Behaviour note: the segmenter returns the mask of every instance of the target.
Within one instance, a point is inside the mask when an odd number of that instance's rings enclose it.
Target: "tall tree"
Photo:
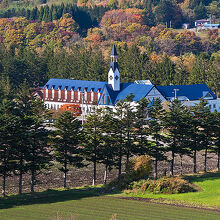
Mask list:
[[[16,124],[17,128],[15,133],[14,134],[15,139],[16,137],[16,141],[14,143],[16,151],[16,160],[17,162],[16,167],[16,171],[15,173],[19,175],[19,194],[23,193],[22,192],[23,180],[23,174],[27,172],[28,168],[26,162],[26,157],[28,154],[28,145],[30,134],[31,126],[33,125],[32,110],[32,102],[34,98],[31,94],[30,88],[28,86],[26,82],[24,82],[19,88],[18,94],[16,98]]]
[[[108,171],[112,171],[111,170],[115,164],[115,152],[117,148],[116,145],[117,143],[115,138],[113,134],[113,126],[111,126],[115,123],[115,119],[114,119],[112,110],[107,108],[102,113],[102,132],[103,132],[101,137],[102,141],[102,143],[100,146],[99,154],[100,162],[101,163],[105,165],[104,184],[108,183],[107,182],[107,177]]]
[[[82,164],[83,159],[80,155],[80,146],[79,146],[81,138],[81,130],[80,132],[81,125],[79,120],[74,117],[73,117],[72,113],[68,111],[64,111],[57,119],[56,124],[55,122],[54,126],[56,129],[53,136],[53,142],[55,154],[55,158],[62,166],[60,169],[61,172],[63,172],[63,187],[66,188],[67,176],[68,171],[69,173],[69,165],[74,166],[78,168],[83,167],[83,162]]]
[[[171,152],[170,169],[170,176],[174,175],[174,163],[175,155],[177,154],[182,155],[188,152],[185,144],[186,132],[188,128],[187,127],[187,123],[188,111],[185,106],[184,107],[178,99],[175,99],[170,103],[169,108],[162,120],[164,128],[168,131],[166,140],[167,142],[167,150]]]
[[[162,105],[161,104],[161,100],[159,99],[155,99],[152,104],[149,110],[149,117],[150,119],[148,123],[149,127],[149,133],[151,136],[151,147],[149,155],[155,158],[154,163],[154,178],[157,179],[158,177],[158,161],[165,160],[166,158],[164,154],[164,153],[166,150],[165,143],[165,139],[162,133],[162,120],[165,113],[165,111]]]
[[[7,99],[3,99],[0,104],[0,156],[0,174],[2,177],[2,195],[5,196],[6,194],[6,177],[10,175],[12,172],[14,168],[14,150],[13,146],[14,138],[14,131],[16,130],[15,123],[15,117],[13,114],[14,105],[13,102]]]
[[[47,111],[44,106],[44,103],[39,99],[37,99],[32,101],[32,115],[33,123],[30,129],[30,132],[27,145],[28,149],[27,148],[28,153],[26,156],[26,161],[28,169],[31,173],[31,192],[34,192],[34,187],[36,183],[36,176],[42,172],[42,169],[47,169],[52,158],[50,153],[51,151],[48,145],[48,131],[45,126],[45,121],[48,117],[46,116],[49,116]]]
[[[213,149],[214,147],[214,152],[216,152],[217,156],[217,171],[220,171],[220,112],[215,111],[213,114],[214,120],[213,133],[214,145]]]
[[[83,127],[84,139],[84,144],[83,142],[84,147],[83,149],[83,153],[85,156],[86,160],[87,160],[93,163],[93,180],[92,184],[94,185],[96,184],[97,174],[97,164],[99,161],[99,152],[100,146],[102,142],[101,135],[102,137],[102,127],[101,110],[97,109],[99,110],[96,109],[94,113],[89,115],[87,118],[86,122]]]

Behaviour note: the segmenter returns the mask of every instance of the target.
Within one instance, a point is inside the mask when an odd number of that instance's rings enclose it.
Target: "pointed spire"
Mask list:
[[[111,56],[117,56],[117,53],[115,45],[113,43],[113,46],[111,52]]]

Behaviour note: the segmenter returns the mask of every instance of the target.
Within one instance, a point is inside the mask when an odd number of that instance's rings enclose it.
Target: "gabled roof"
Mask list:
[[[58,88],[62,90],[69,90],[80,91],[84,91],[86,88],[86,91],[91,91],[89,90],[93,89],[93,92],[97,92],[99,89],[99,92],[102,92],[104,85],[108,83],[107,82],[93,81],[76,80],[66,79],[54,79],[52,78],[47,82],[43,88],[45,89],[46,87],[51,90],[53,85],[55,90],[59,89]]]
[[[121,83],[120,86],[120,91],[115,91],[113,90],[111,85],[110,84],[106,84],[105,86],[107,90],[113,105],[115,105],[118,101],[122,99],[126,99],[126,96],[132,93],[134,96],[133,101],[138,101],[142,98],[146,96],[154,86],[155,85],[150,85],[131,83]]]
[[[113,43],[113,46],[111,52],[111,56],[117,56],[117,53],[115,45]]]
[[[209,88],[206,84],[196,84],[192,85],[176,85],[162,86],[158,86],[156,87],[166,99],[169,98],[174,98],[175,94],[174,93],[174,89],[178,89],[177,93],[176,91],[177,98],[181,96],[185,96],[186,97],[190,100],[199,100],[200,98],[204,98],[204,92],[206,92],[210,93],[213,97],[213,99],[214,99],[218,98],[216,96]]]

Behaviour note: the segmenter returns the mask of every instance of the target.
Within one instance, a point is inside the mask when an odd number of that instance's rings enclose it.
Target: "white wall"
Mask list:
[[[210,108],[211,112],[214,112],[215,110],[219,112],[220,112],[220,100],[219,98],[217,99],[211,100],[207,100],[208,102],[207,106]],[[200,102],[201,101],[198,100],[194,101],[183,101],[182,103],[187,106],[191,107],[194,106]]]
[[[58,102],[51,102],[45,101],[44,103],[47,109],[53,109],[58,110],[62,105],[67,104],[74,104],[74,103]],[[82,107],[82,112],[84,115],[88,114],[92,111],[95,106],[94,105],[84,104],[80,104],[81,109]]]

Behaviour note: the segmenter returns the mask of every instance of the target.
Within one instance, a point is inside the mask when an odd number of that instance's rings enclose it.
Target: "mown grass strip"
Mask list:
[[[106,196],[98,196],[97,191],[87,190],[68,190],[64,191],[38,193],[33,195],[15,196],[4,199],[0,198],[0,205],[2,209],[0,211],[0,219],[15,220],[24,220],[29,219],[37,220],[56,219],[56,216],[62,216],[62,219],[70,219],[70,217],[74,217],[79,220],[83,219],[88,220],[110,219],[113,214],[117,214],[117,219],[135,220],[158,219],[184,219],[216,219],[220,218],[220,213],[214,211],[200,210],[189,208],[185,208],[151,203],[139,201],[128,200]],[[7,204],[2,202],[7,201]]]

